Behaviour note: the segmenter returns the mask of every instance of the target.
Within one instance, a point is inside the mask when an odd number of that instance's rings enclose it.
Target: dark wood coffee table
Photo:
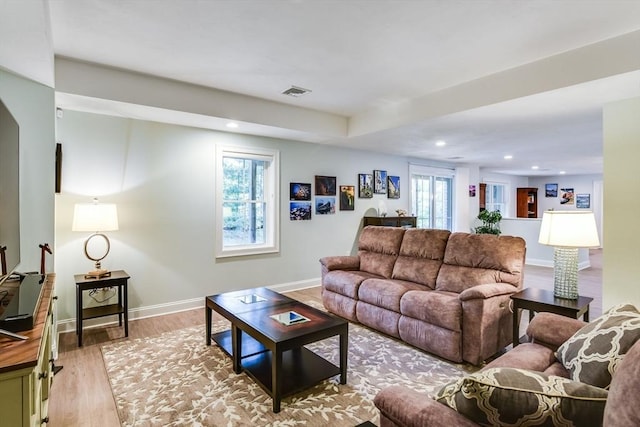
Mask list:
[[[348,322],[338,317],[314,308],[265,288],[229,292],[205,297],[206,344],[210,346],[212,340],[232,357],[234,373],[245,372],[270,395],[273,401],[273,412],[279,412],[282,398],[310,387],[328,378],[339,375],[341,384],[347,383]],[[339,367],[302,346],[325,339],[339,335],[340,355]],[[292,311],[310,320],[285,326],[270,316]],[[231,322],[231,329],[211,335],[213,310]]]

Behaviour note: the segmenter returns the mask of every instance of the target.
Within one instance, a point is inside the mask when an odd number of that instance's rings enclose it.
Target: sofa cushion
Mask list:
[[[520,287],[526,247],[524,239],[520,237],[462,233],[458,232],[450,235],[446,248],[443,262],[436,281],[436,289],[459,293],[471,287],[482,284],[499,283],[508,283],[517,288]]]
[[[363,281],[370,278],[380,277],[370,273],[358,271],[349,271],[335,270],[326,274],[323,280],[323,288],[336,293],[347,296],[354,299],[357,299],[358,291],[359,287]]]
[[[399,255],[394,265],[392,276],[393,279],[405,280],[425,285],[432,289],[435,289],[436,279],[444,257],[445,250],[450,233],[448,230],[424,229],[407,229],[401,244]]]
[[[546,346],[535,343],[523,343],[510,350],[488,363],[484,369],[497,368],[506,368],[504,367],[525,369],[552,374],[546,370],[554,370],[553,375],[561,376],[567,378],[569,377],[568,373],[556,359],[554,351]]]
[[[636,404],[635,401],[640,391],[640,384],[638,380],[640,377],[640,343],[637,342],[627,353],[620,364],[612,381],[604,416],[604,424],[608,426],[640,426],[640,405]],[[630,399],[634,399],[634,405],[630,403]]]
[[[594,426],[601,425],[608,392],[603,389],[556,376],[551,376],[538,372],[514,368],[490,368],[464,377],[442,388],[435,397],[436,400],[448,406],[481,425],[501,426],[528,425],[583,425]]]
[[[453,331],[461,331],[462,327],[462,306],[457,294],[437,291],[409,291],[405,293],[400,301],[400,312],[404,315],[416,319]]]
[[[571,379],[604,388],[609,388],[612,376],[626,353],[640,337],[640,312],[631,304],[621,304],[610,309],[605,314],[578,330],[575,334],[559,347],[556,356],[569,372]]]
[[[364,281],[360,286],[358,292],[358,300],[366,302],[393,311],[400,313],[400,301],[402,297],[407,291],[416,290],[423,292],[428,289],[425,286],[412,282],[388,279],[378,279],[372,278]]]
[[[358,255],[360,259],[360,270],[387,278],[391,278],[394,265],[398,255],[405,231],[405,229],[397,227],[390,227],[368,226],[363,229],[358,242]]]

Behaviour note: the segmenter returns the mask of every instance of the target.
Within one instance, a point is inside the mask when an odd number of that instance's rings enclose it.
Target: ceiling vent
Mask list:
[[[294,97],[299,97],[312,91],[310,90],[295,86],[291,86],[290,88],[282,92],[282,94]]]

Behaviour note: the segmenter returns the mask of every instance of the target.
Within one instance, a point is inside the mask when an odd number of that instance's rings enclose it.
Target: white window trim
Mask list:
[[[509,217],[511,212],[510,197],[511,190],[511,186],[509,182],[505,182],[490,180],[486,180],[482,182],[488,185],[501,185],[505,187],[504,189],[505,201],[504,199],[505,208],[505,212],[500,213],[505,217]]]
[[[279,165],[280,151],[253,147],[237,147],[218,145],[216,149],[216,196],[215,211],[215,258],[221,258],[265,254],[279,252],[280,229],[280,180]],[[265,182],[265,189],[267,204],[265,222],[272,231],[265,234],[265,244],[256,245],[236,246],[232,248],[224,248],[223,243],[223,158],[229,156],[237,156],[256,159],[268,159],[271,163],[266,171]]]
[[[409,189],[411,189],[411,182],[413,175],[418,175],[433,176],[445,178],[450,178],[453,180],[452,193],[452,208],[451,216],[452,220],[451,229],[455,231],[456,223],[457,204],[456,193],[456,179],[457,175],[455,169],[440,167],[421,165],[422,164],[409,163]],[[409,203],[409,207],[413,206],[414,202],[414,194],[409,190]]]

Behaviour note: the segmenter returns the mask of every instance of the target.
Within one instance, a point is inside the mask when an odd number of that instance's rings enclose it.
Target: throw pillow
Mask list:
[[[559,347],[556,353],[557,358],[569,372],[571,379],[606,389],[609,388],[613,374],[627,352],[640,337],[640,312],[631,304],[622,304],[612,308],[603,315],[579,330],[569,339]]]
[[[489,368],[470,375],[443,387],[435,396],[436,400],[450,407],[471,420],[483,426],[548,425],[586,425],[593,426],[602,425],[604,409],[608,392],[603,389],[580,383],[565,378],[517,368]]]

